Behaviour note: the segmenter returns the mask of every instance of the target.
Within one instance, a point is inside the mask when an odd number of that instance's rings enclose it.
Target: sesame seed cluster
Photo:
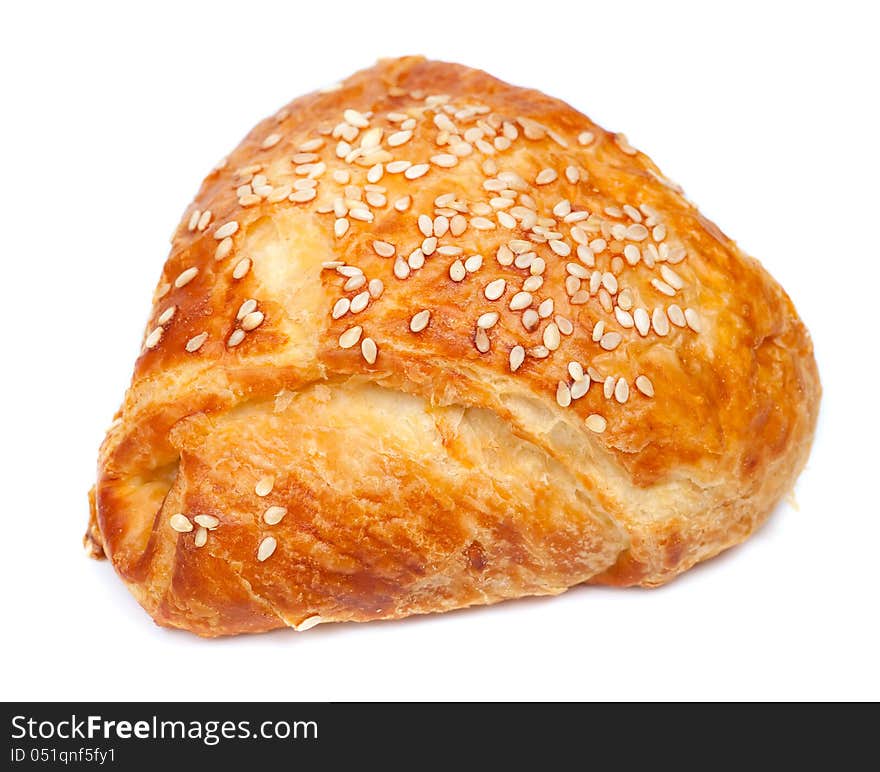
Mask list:
[[[177,235],[213,239],[216,272],[226,272],[234,284],[260,268],[239,243],[245,218],[264,207],[297,207],[318,217],[335,245],[357,240],[362,257],[323,260],[319,266],[334,295],[327,309],[338,350],[359,352],[364,369],[383,368],[381,335],[371,333],[371,316],[389,287],[412,281],[427,264],[441,263],[444,277],[482,307],[460,330],[480,356],[501,355],[512,378],[532,366],[559,373],[552,393],[559,408],[568,408],[592,393],[598,394],[582,423],[591,433],[605,433],[612,417],[603,405],[655,398],[655,386],[648,373],[609,371],[592,361],[558,360],[564,338],[589,339],[598,354],[615,351],[633,338],[666,338],[676,328],[686,334],[700,334],[702,317],[687,301],[686,249],[670,232],[660,213],[644,201],[619,199],[595,186],[590,175],[591,155],[598,142],[612,142],[625,157],[638,154],[622,134],[608,134],[588,122],[567,135],[523,114],[511,114],[479,98],[388,87],[386,99],[398,102],[393,109],[371,111],[343,106],[334,120],[311,127],[304,139],[300,127],[287,129],[292,113],[286,108],[261,127],[256,150],[267,158],[232,170],[224,160],[217,169],[236,196],[233,213],[219,221],[210,210],[191,207]],[[147,352],[163,347],[165,330],[178,310],[162,298],[196,280],[200,268],[184,265],[160,287],[155,319],[143,343]],[[237,306],[232,326],[221,343],[229,352],[271,323],[257,298],[248,298]],[[407,315],[407,332],[416,338],[429,333],[436,317],[434,307],[415,307]],[[455,181],[459,165],[478,170],[479,190],[466,190]],[[185,339],[185,352],[198,357],[211,335],[205,329]],[[256,550],[260,562],[270,558],[278,545],[275,536],[264,536]],[[193,526],[182,514],[172,516],[172,528],[189,531]],[[428,203],[420,193],[426,184],[442,190]],[[263,520],[272,525],[284,517],[272,506]],[[197,541],[204,544],[211,527],[198,525]],[[396,240],[381,237],[392,220]],[[529,168],[536,157],[551,165]]]

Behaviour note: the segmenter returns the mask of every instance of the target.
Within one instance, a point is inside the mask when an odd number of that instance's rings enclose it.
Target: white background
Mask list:
[[[3,462],[2,580],[4,632],[0,641],[0,699],[723,699],[880,698],[877,565],[880,513],[874,489],[878,475],[877,281],[880,220],[877,21],[868,2],[720,4],[496,2],[248,3],[6,3],[0,24],[2,116],[0,120]],[[505,79],[562,97],[611,130],[623,130],[725,230],[762,261],[787,289],[813,334],[825,392],[815,450],[796,490],[800,510],[782,504],[766,528],[745,545],[655,591],[577,588],[563,596],[393,623],[338,626],[212,641],[156,628],[104,563],[87,560],[80,547],[98,444],[126,388],[170,234],[205,173],[260,119],[290,99],[371,64],[377,57],[419,52],[480,67]]]

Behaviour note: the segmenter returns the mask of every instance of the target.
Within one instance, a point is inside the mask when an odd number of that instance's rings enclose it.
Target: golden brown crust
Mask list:
[[[821,393],[809,335],[780,285],[694,208],[649,159],[562,102],[465,67],[406,57],[357,73],[337,88],[304,96],[258,125],[205,182],[174,235],[131,387],[102,448],[89,545],[106,553],[138,599],[160,624],[216,635],[333,621],[393,618],[534,594],[556,593],[580,582],[657,585],[750,535],[790,487],[807,458]]]

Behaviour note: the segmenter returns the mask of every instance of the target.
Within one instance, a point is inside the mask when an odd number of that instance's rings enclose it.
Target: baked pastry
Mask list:
[[[174,234],[130,388],[101,448],[86,545],[105,556],[157,623],[211,636],[344,621],[395,618],[566,590],[577,583],[656,586],[748,537],[789,489],[806,461],[817,417],[820,386],[809,335],[781,286],[693,206],[646,156],[562,102],[465,67],[411,57],[382,61],[333,87],[299,98],[262,123],[207,177]]]

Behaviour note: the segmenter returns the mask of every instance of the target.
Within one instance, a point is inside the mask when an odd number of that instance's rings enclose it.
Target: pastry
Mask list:
[[[555,594],[581,583],[656,586],[743,540],[763,522],[805,465],[816,422],[821,389],[809,335],[780,284],[700,212],[647,156],[559,100],[507,84],[469,67],[408,57],[383,61],[334,86],[299,98],[262,122],[208,175],[173,235],[130,387],[102,446],[86,543],[93,556],[105,556],[156,623],[211,636],[338,622],[397,618],[532,595]]]

